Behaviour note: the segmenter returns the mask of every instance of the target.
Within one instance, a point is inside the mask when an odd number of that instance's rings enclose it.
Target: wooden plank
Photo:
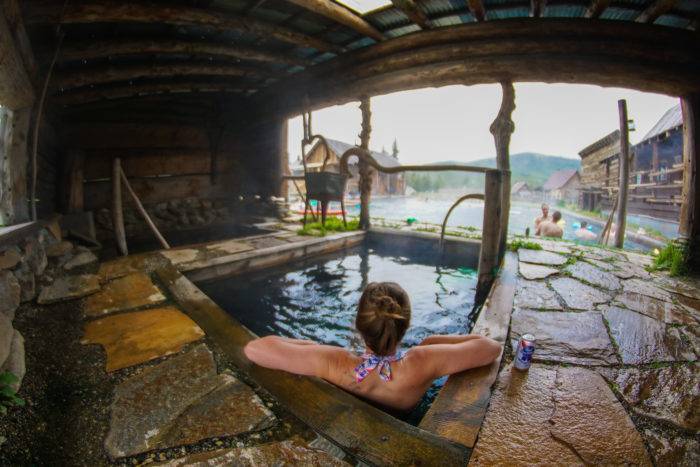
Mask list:
[[[487,296],[496,277],[499,263],[500,227],[502,223],[502,190],[503,176],[502,172],[493,170],[486,173],[485,180],[484,197],[485,197],[481,248],[479,257],[478,276],[475,298],[475,303],[482,303]]]
[[[639,14],[635,20],[636,22],[647,23],[653,23],[662,15],[668,12],[677,4],[677,0],[654,0],[648,7]]]
[[[592,0],[584,15],[587,18],[595,19],[599,18],[604,11],[609,6],[610,0]]]
[[[283,26],[248,17],[221,13],[201,8],[193,8],[180,5],[167,5],[160,3],[147,4],[143,3],[95,0],[84,3],[69,2],[62,11],[59,4],[49,5],[48,9],[36,8],[31,9],[26,20],[28,24],[55,24],[60,21],[64,24],[121,23],[153,24],[157,23],[175,26],[196,27],[206,27],[220,33],[228,33],[232,30],[254,35],[264,39],[273,39],[293,44],[300,47],[306,47],[328,52],[337,52],[341,48],[327,42],[293,30]]]
[[[85,162],[85,155],[83,151],[77,150],[70,150],[66,152],[62,174],[63,174],[61,186],[62,190],[62,212],[69,213],[77,213],[84,211],[84,195],[83,186]],[[110,177],[110,164],[107,164],[105,176]]]
[[[402,11],[412,22],[416,24],[422,29],[430,29],[432,25],[428,17],[415,0],[391,0],[394,7]]]
[[[474,17],[477,21],[482,22],[486,20],[486,12],[482,0],[467,0],[467,4],[470,11]]]
[[[546,0],[530,0],[530,17],[534,17],[537,18],[542,16],[546,7]]]
[[[227,58],[232,59],[302,66],[309,66],[311,61],[289,54],[282,54],[260,48],[247,47],[239,44],[233,45],[221,43],[200,41],[166,40],[147,40],[107,40],[91,42],[74,42],[64,45],[60,57],[61,62],[101,59],[126,55],[168,55],[172,54]]]
[[[117,156],[121,158],[123,170],[129,178],[136,177],[145,177],[161,175],[186,175],[207,173],[211,172],[211,160],[207,150],[160,150],[137,149],[139,150],[100,150],[95,153],[89,151],[85,166],[85,180],[91,180],[109,178],[111,171],[110,159]]]
[[[5,17],[15,42],[15,46],[21,57],[26,71],[32,82],[36,82],[38,75],[38,68],[29,38],[25,28],[21,8],[18,0],[2,0],[2,4],[4,8]]]
[[[465,465],[468,459],[468,450],[449,441],[401,421],[318,378],[299,376],[284,372],[266,369],[253,364],[244,356],[243,347],[256,336],[226,313],[176,270],[171,266],[156,269],[157,275],[173,295],[180,306],[207,334],[208,338],[216,342],[231,361],[273,396],[287,409],[312,428],[361,460],[376,465]]]
[[[384,35],[373,26],[356,13],[345,7],[329,0],[287,0],[287,1],[307,10],[325,17],[350,28],[365,36],[381,41],[385,39]]]
[[[188,82],[172,82],[150,83],[131,85],[124,85],[67,92],[52,97],[51,101],[57,105],[69,106],[107,100],[130,98],[137,96],[147,96],[161,94],[170,94],[174,96],[190,93],[213,93],[246,94],[257,91],[253,86],[238,83],[200,82],[196,81]]]
[[[359,182],[360,194],[360,214],[359,225],[361,229],[366,230],[370,228],[370,211],[369,213],[371,195],[372,181],[372,171],[367,161],[361,159],[359,162],[359,174],[360,178]],[[360,147],[368,151],[371,133],[371,102],[370,98],[366,97],[360,102],[360,107],[362,119],[361,123],[362,127],[360,135],[361,142]]]
[[[14,110],[25,108],[30,106],[34,103],[35,96],[29,75],[26,69],[21,55],[16,47],[14,38],[12,32],[4,14],[0,13],[0,54],[2,66],[0,66],[0,104]]]
[[[277,76],[273,72],[259,68],[237,65],[177,64],[157,65],[139,65],[135,66],[125,65],[88,69],[81,68],[70,71],[64,71],[57,75],[53,85],[54,89],[66,90],[73,88],[91,85],[99,85],[113,82],[134,80],[146,78],[151,79],[181,77],[254,77],[261,78]],[[254,88],[254,85],[245,85],[250,88]]]
[[[112,217],[112,222],[116,243],[120,254],[123,256],[128,256],[128,246],[127,248],[123,211],[121,185],[121,176],[120,159],[116,157],[113,161],[113,169],[111,181],[112,189],[111,197],[112,199],[111,209]]]
[[[498,374],[500,363],[500,357],[490,365],[451,375],[419,425],[422,428],[470,448],[474,447],[478,434],[490,400],[491,388]],[[494,339],[503,346],[510,344],[506,341],[516,287],[518,262],[516,253],[507,253],[504,259],[504,264],[484,306],[478,317],[472,332]]]
[[[85,123],[66,126],[62,132],[62,137],[67,146],[84,149],[164,148],[183,148],[206,149],[209,144],[206,129],[200,126],[185,125],[115,123],[91,124]]]

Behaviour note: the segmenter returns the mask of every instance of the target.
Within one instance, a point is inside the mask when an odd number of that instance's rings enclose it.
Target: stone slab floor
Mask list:
[[[511,348],[506,349],[505,363],[494,386],[490,404],[470,462],[475,465],[588,465],[700,465],[700,366],[697,361],[700,349],[700,281],[673,279],[662,273],[646,271],[652,258],[643,255],[538,239],[543,250],[519,250],[519,275],[510,329]],[[519,337],[527,333],[535,335],[536,347],[532,366],[527,373],[514,369],[511,362]]]
[[[173,465],[347,465],[346,455],[299,422],[236,369],[155,280],[151,270],[164,260],[147,255],[98,265],[96,261],[78,266],[42,289],[37,305],[20,311],[19,323],[28,337],[28,374],[23,395],[27,400],[27,407],[13,411],[0,428],[9,427],[4,433],[7,440],[0,453],[0,463],[48,465]],[[250,242],[222,242],[222,254],[244,252],[261,246],[258,238]]]

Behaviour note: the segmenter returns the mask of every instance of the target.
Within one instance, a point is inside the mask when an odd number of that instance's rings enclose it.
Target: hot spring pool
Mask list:
[[[391,281],[399,283],[409,294],[412,307],[411,325],[401,346],[404,350],[416,345],[425,337],[432,334],[468,333],[473,326],[476,279],[476,259],[452,254],[445,258],[433,248],[414,246],[410,256],[405,254],[406,248],[393,245],[389,239],[378,242],[368,242],[333,254],[301,260],[281,268],[276,268],[251,275],[230,277],[198,284],[199,288],[236,319],[259,336],[272,334],[342,346],[358,353],[364,350],[362,339],[354,329],[356,307],[364,286],[372,281]],[[413,413],[403,418],[414,423],[418,422],[444,382],[444,378],[436,382]]]

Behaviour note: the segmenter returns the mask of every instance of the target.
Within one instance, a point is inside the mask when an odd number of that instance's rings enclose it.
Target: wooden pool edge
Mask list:
[[[358,458],[370,463],[380,465],[465,465],[470,457],[471,449],[430,432],[403,422],[318,378],[307,377],[263,368],[253,364],[244,356],[243,347],[256,336],[222,309],[172,265],[168,264],[155,270],[156,274],[182,308],[226,354],[237,367],[244,371],[258,384],[284,405],[293,414],[312,428]]]
[[[424,417],[418,426],[472,449],[475,444],[490,401],[492,387],[498,375],[503,352],[491,365],[451,375]],[[517,280],[518,262],[517,253],[508,252],[504,258],[503,265],[492,287],[473,328],[472,333],[484,335],[497,341],[505,348],[513,305]]]

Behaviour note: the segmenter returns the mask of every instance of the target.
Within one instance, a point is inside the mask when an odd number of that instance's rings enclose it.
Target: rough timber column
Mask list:
[[[700,129],[698,123],[698,119],[700,111],[700,93],[694,93],[681,97],[681,104],[683,123],[683,159],[684,163],[683,178],[682,201],[679,228],[679,237],[688,244],[688,263],[692,271],[698,271],[700,267],[700,221],[700,201],[698,197],[700,193],[700,179],[698,175],[698,165],[700,158],[698,143],[700,139]]]
[[[628,118],[626,100],[622,99],[618,101],[620,132],[620,146],[619,169],[619,182],[618,201],[617,224],[615,239],[615,247],[619,248],[623,248],[625,235],[628,198],[629,176],[629,161],[630,157],[629,144]]]
[[[515,92],[512,82],[508,81],[501,82],[502,92],[502,100],[500,109],[496,118],[490,127],[490,131],[494,137],[496,149],[496,154],[497,168],[504,171],[502,179],[500,234],[498,254],[499,263],[505,253],[505,247],[507,239],[509,211],[510,206],[511,183],[509,153],[509,146],[511,135],[514,131],[515,127],[514,123],[511,118],[513,112],[515,108]]]
[[[361,199],[361,205],[359,225],[361,229],[366,230],[370,228],[370,224],[369,207],[371,194],[372,180],[372,171],[369,165],[361,159],[359,161],[359,173],[360,179],[359,184]],[[360,108],[362,116],[362,130],[360,134],[360,147],[369,151],[369,143],[371,131],[371,121],[370,98],[365,96],[360,103]]]

